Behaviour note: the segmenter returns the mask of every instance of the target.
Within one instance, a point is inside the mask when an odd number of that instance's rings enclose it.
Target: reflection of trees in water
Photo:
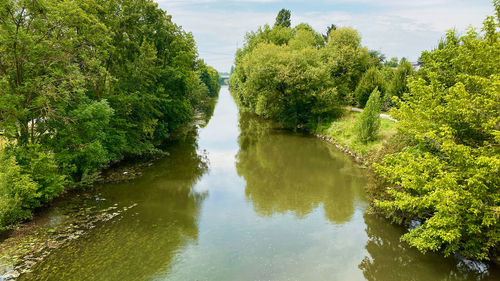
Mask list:
[[[198,236],[198,220],[201,204],[208,194],[194,192],[192,187],[208,169],[203,157],[197,154],[195,144],[188,142],[173,146],[171,155],[146,171],[142,177],[130,183],[107,186],[102,189],[103,197],[108,199],[105,204],[123,206],[138,203],[137,207],[133,208],[111,221],[99,226],[89,234],[56,251],[43,262],[35,267],[33,273],[24,276],[23,280],[149,280],[155,274],[167,273],[174,255],[189,243],[196,243]]]
[[[366,214],[364,216],[368,241],[365,247],[369,255],[363,259],[359,266],[367,280],[407,280],[411,281],[446,280],[498,280],[498,269],[491,269],[489,273],[482,274],[473,271],[464,264],[459,262],[457,267],[457,260],[453,258],[445,259],[438,254],[429,253],[424,255],[414,248],[409,247],[406,243],[400,241],[400,237],[403,233],[402,229],[398,226],[389,224],[389,222],[383,218],[374,215]]]
[[[347,221],[354,212],[354,197],[363,187],[363,182],[359,168],[339,154],[332,154],[327,144],[315,139],[281,130],[274,129],[272,124],[250,114],[240,114],[240,129],[241,133],[239,137],[240,150],[237,156],[238,160],[237,167],[238,174],[244,177],[246,181],[246,195],[252,201],[255,211],[261,215],[268,216],[277,213],[294,212],[296,216],[301,217],[307,215],[321,204],[324,206],[325,213],[330,222],[341,223]]]

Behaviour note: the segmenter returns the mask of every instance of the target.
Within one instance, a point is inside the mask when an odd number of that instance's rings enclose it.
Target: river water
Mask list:
[[[113,206],[134,206],[109,221],[100,223],[81,238],[70,241],[33,267],[32,272],[20,276],[22,280],[285,280],[499,280],[498,270],[455,258],[445,259],[433,254],[423,255],[398,240],[403,230],[383,219],[366,213],[368,204],[364,189],[367,182],[366,171],[331,145],[309,136],[278,129],[270,123],[245,113],[240,114],[226,87],[223,87],[213,116],[208,125],[200,130],[197,138],[189,138],[170,147],[168,156],[145,170],[142,176],[128,183],[108,184],[97,187],[102,207]],[[483,273],[471,269],[475,267],[481,269]]]

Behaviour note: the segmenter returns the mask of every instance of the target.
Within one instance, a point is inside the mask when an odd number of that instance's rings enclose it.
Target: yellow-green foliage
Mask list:
[[[298,124],[308,122],[311,117],[334,114],[339,108],[336,91],[332,86],[326,66],[320,59],[320,54],[316,48],[309,46],[296,50],[287,45],[280,46],[270,43],[259,43],[252,52],[242,58],[238,69],[246,76],[239,83],[238,91],[234,92],[238,104],[260,115],[277,121],[286,126],[292,127]],[[310,37],[311,44],[314,44],[314,37]]]
[[[340,106],[344,103],[351,103],[352,93],[363,73],[370,67],[371,63],[368,50],[360,45],[361,39],[356,31],[351,28],[340,28],[332,31],[326,39],[306,24],[302,23],[293,28],[277,25],[272,28],[265,26],[255,32],[247,33],[245,46],[237,51],[235,62],[235,70],[230,79],[230,89],[240,109],[254,112],[262,116],[275,120],[287,127],[294,127],[299,124],[305,124],[338,115]]]
[[[0,230],[6,229],[5,227],[13,224],[20,220],[32,217],[29,209],[31,201],[37,197],[37,185],[27,174],[23,174],[20,167],[13,156],[9,156],[5,151],[5,141],[4,144],[0,144]],[[0,142],[4,142],[1,138]]]
[[[422,221],[421,225],[410,230],[403,236],[403,240],[423,251],[441,251],[448,256],[460,251],[464,255],[477,259],[488,259],[500,241],[500,130],[500,47],[499,34],[496,28],[500,23],[500,18],[487,17],[483,29],[487,32],[481,37],[471,28],[465,36],[459,37],[451,30],[436,50],[422,53],[423,68],[409,84],[409,94],[404,95],[405,102],[398,102],[399,109],[393,111],[393,115],[399,122],[397,128],[399,133],[407,139],[407,146],[401,151],[387,155],[380,164],[375,165],[376,172],[385,182],[385,196],[376,201],[376,206],[388,216],[400,222],[416,219]],[[500,16],[500,1],[494,1],[498,15]]]

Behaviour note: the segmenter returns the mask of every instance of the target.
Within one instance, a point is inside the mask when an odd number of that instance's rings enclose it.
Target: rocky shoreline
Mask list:
[[[333,145],[338,149],[348,155],[352,157],[356,162],[360,164],[366,165],[368,164],[365,159],[355,153],[351,151],[346,147],[340,145],[333,140],[333,138],[327,137],[323,135],[319,134],[313,133],[303,125],[297,125],[297,129],[304,131],[313,136],[329,143]]]
[[[21,275],[30,271],[30,269],[56,249],[61,247],[70,241],[79,238],[102,222],[106,222],[137,206],[137,204],[126,206],[120,206],[116,205],[100,209],[99,205],[89,206],[90,201],[105,201],[105,199],[88,194],[81,194],[79,200],[72,202],[72,206],[62,211],[53,223],[52,218],[48,221],[44,221],[44,217],[40,216],[28,223],[22,225],[13,230],[10,236],[0,243],[1,247],[0,258],[0,280],[15,280]],[[87,205],[83,208],[81,204]]]
[[[4,239],[0,238],[0,281],[17,280],[21,275],[30,271],[30,269],[56,249],[60,248],[70,241],[81,237],[100,223],[106,222],[135,207],[137,204],[126,206],[110,206],[103,208],[96,206],[95,202],[103,202],[107,200],[101,197],[98,190],[92,188],[88,191],[68,191],[49,205],[53,205],[59,201],[67,201],[72,205],[63,208],[59,221],[55,223],[46,221],[48,217],[42,213],[49,211],[49,207],[44,207],[36,213],[34,219],[28,222],[20,224],[13,229],[3,233]],[[144,169],[153,165],[155,161],[162,157],[170,155],[167,151],[149,159],[135,162],[118,162],[101,172],[102,176],[95,184],[119,183],[133,180],[141,176]],[[182,134],[189,134],[204,126],[208,121],[203,114],[199,114]]]

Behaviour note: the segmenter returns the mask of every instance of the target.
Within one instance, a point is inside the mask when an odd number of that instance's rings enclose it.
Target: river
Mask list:
[[[207,126],[199,130],[199,136],[171,145],[168,156],[145,169],[142,176],[127,183],[107,184],[96,187],[101,199],[96,201],[102,208],[113,206],[134,206],[108,221],[99,223],[82,237],[67,242],[33,267],[32,272],[20,276],[20,280],[279,280],[500,280],[498,269],[481,267],[482,273],[472,270],[476,264],[455,258],[445,259],[436,254],[423,255],[398,240],[403,230],[383,219],[367,213],[368,204],[364,189],[368,181],[366,171],[332,145],[307,135],[278,129],[266,121],[245,113],[240,114],[227,88],[223,86],[213,117]],[[56,217],[57,210],[48,214]]]

